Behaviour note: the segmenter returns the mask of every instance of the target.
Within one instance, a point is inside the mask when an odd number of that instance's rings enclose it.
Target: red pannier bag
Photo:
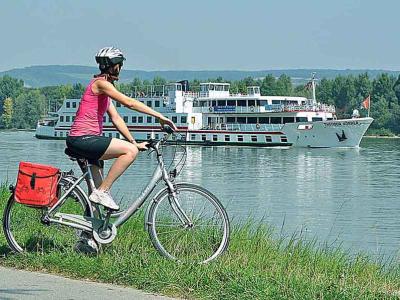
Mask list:
[[[16,186],[14,194],[14,198],[16,202],[27,205],[37,207],[51,207],[58,201],[57,192],[57,186],[60,176],[60,169],[50,166],[26,162],[20,162]]]

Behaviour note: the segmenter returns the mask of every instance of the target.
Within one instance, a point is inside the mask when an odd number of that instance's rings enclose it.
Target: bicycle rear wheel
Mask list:
[[[12,250],[20,253],[25,251],[30,252],[45,252],[57,250],[61,251],[72,250],[80,235],[80,231],[71,227],[55,224],[46,225],[41,222],[41,218],[46,214],[48,208],[35,208],[20,204],[15,201],[13,195],[11,195],[5,208],[3,220],[3,227],[7,242]],[[91,212],[89,205],[79,190],[74,189],[62,205],[56,210],[58,212],[82,215],[87,215]],[[71,184],[71,182],[62,177],[59,183],[60,198],[66,192]]]
[[[153,244],[160,253],[167,258],[184,262],[206,263],[214,259],[223,253],[227,249],[229,240],[230,230],[229,220],[226,211],[219,201],[212,193],[201,187],[191,184],[182,183],[176,185],[177,202],[186,216],[190,219],[190,223],[182,222],[172,204],[174,203],[167,189],[161,192],[157,198],[151,203],[147,222],[149,234]]]

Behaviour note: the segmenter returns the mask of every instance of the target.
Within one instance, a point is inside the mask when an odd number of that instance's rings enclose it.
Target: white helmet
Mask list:
[[[97,53],[95,57],[96,62],[99,64],[99,68],[102,70],[106,69],[111,66],[118,64],[122,66],[123,62],[125,59],[121,50],[117,48],[113,47],[106,47],[101,49],[97,52]]]

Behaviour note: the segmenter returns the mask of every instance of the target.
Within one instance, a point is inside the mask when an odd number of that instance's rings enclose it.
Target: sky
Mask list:
[[[138,70],[260,70],[304,68],[371,69],[400,70],[400,43],[399,28],[400,0],[336,0],[332,1],[316,0],[263,0],[181,0],[138,1],[134,0],[84,0],[2,0],[0,7],[0,71],[36,65],[78,65],[95,66],[94,55],[102,47],[115,46],[121,49],[127,58],[125,65],[127,69]]]

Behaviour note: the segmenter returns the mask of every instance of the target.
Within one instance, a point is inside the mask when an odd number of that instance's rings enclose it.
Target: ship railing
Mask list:
[[[221,123],[219,124],[211,124],[203,127],[202,130],[212,130],[233,131],[244,131],[249,132],[268,131],[280,131],[284,125],[280,124],[239,124],[237,123],[233,124]]]
[[[315,112],[327,112],[334,113],[335,111],[335,107],[331,105],[321,104],[317,104],[315,105],[288,105],[282,106],[281,111],[294,112],[300,111]]]
[[[208,107],[193,107],[193,112],[200,113],[255,113],[264,112],[266,111],[264,107],[262,106],[252,106],[248,107],[234,106],[212,106]]]

